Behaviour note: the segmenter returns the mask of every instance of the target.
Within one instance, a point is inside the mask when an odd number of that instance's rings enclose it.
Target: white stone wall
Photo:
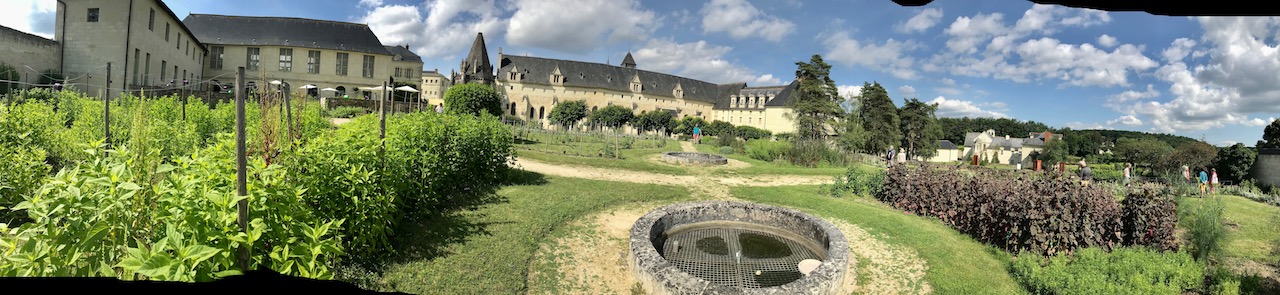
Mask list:
[[[184,28],[180,20],[169,14],[159,1],[135,0],[67,0],[58,8],[56,38],[63,46],[63,73],[69,78],[78,78],[70,82],[80,84],[77,88],[91,95],[102,94],[107,83],[106,63],[111,63],[111,89],[113,93],[142,86],[163,86],[172,80],[180,84],[184,78],[196,82],[201,79],[202,65],[205,50]],[[87,17],[90,8],[98,8],[99,18],[97,22],[88,22]]]
[[[499,93],[504,96],[503,109],[505,114],[511,115],[510,105],[515,102],[515,116],[533,122],[550,126],[549,115],[555,104],[562,101],[577,100],[585,100],[588,110],[603,108],[611,104],[632,108],[636,115],[659,109],[678,109],[682,111],[676,115],[677,119],[686,116],[697,116],[700,111],[703,119],[709,121],[714,119],[711,103],[681,99],[668,96],[653,96],[605,89],[557,86],[506,81],[498,81]]]
[[[246,80],[261,82],[284,79],[295,88],[307,84],[315,84],[318,89],[343,87],[350,98],[363,98],[362,91],[356,89],[363,87],[380,87],[395,73],[391,55],[351,51],[343,51],[296,46],[258,46],[215,44],[209,43],[208,47],[221,46],[223,51],[222,69],[212,68],[212,62],[206,62],[205,76],[223,83],[234,83],[236,68],[246,66]],[[320,61],[319,74],[307,73],[308,53],[311,49],[320,51]],[[292,70],[286,72],[280,70],[280,48],[292,48]],[[259,67],[255,72],[247,69],[248,50],[251,46],[259,49]],[[363,77],[363,59],[365,55],[374,56],[374,70],[373,77]],[[337,56],[339,52],[348,54],[346,75],[337,75]],[[421,68],[421,63],[400,62],[400,67],[414,67]],[[319,93],[326,97],[336,95],[330,92]],[[378,93],[372,91],[369,95],[376,98]]]
[[[0,26],[0,62],[12,66],[19,76],[21,82],[34,84],[38,82],[41,74],[46,70],[60,71],[59,65],[60,59],[58,52],[59,47],[57,42],[37,36]]]

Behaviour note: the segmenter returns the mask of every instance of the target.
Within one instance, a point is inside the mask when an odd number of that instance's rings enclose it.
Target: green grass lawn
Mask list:
[[[565,178],[545,177],[545,181],[532,181],[528,184],[505,187],[496,194],[503,200],[482,206],[475,210],[461,210],[400,231],[402,243],[400,257],[387,264],[380,278],[375,277],[362,284],[365,288],[423,294],[511,294],[525,292],[531,260],[539,246],[552,237],[551,233],[564,224],[608,207],[635,202],[670,201],[688,197],[689,193],[685,188],[654,185],[610,182]],[[540,175],[529,173],[533,178],[542,179]]]
[[[1275,241],[1280,240],[1280,215],[1280,207],[1273,206],[1253,201],[1243,197],[1231,195],[1222,195],[1224,207],[1223,215],[1226,223],[1237,226],[1233,231],[1229,229],[1222,248],[1222,254],[1227,257],[1242,258],[1270,264],[1280,264],[1280,256],[1272,253]],[[1206,200],[1199,198],[1182,198],[1178,210],[1188,210],[1189,206],[1198,206]]]
[[[825,197],[817,194],[818,186],[791,186],[787,187],[732,187],[732,195],[750,201],[786,206],[828,218],[841,219],[865,229],[878,239],[890,244],[913,248],[929,265],[925,278],[938,294],[1021,294],[1026,293],[1022,286],[1010,276],[1006,268],[1004,252],[982,244],[958,232],[939,222],[913,215],[908,215],[873,200]]]
[[[758,160],[741,154],[730,154],[726,155],[720,154],[728,158],[748,163],[751,166],[743,169],[727,169],[717,170],[716,173],[724,175],[825,175],[834,176],[843,174],[847,169],[847,167],[839,166],[822,166],[813,168],[786,164],[780,164]],[[719,147],[705,142],[694,146],[700,152],[706,153],[719,154]]]

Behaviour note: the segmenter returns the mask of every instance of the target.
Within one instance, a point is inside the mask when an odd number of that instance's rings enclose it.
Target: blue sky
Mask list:
[[[172,0],[166,2],[180,18],[190,13],[299,17],[367,23],[386,44],[406,44],[425,59],[425,69],[454,70],[479,31],[484,33],[491,58],[498,52],[617,64],[629,50],[640,68],[716,82],[746,82],[750,85],[782,84],[794,79],[795,63],[818,53],[832,66],[832,77],[845,93],[855,93],[864,82],[878,81],[899,104],[908,96],[940,104],[939,116],[1004,117],[1042,122],[1057,127],[1130,130],[1184,135],[1221,146],[1241,142],[1251,146],[1261,137],[1263,126],[1280,115],[1280,17],[1158,17],[1142,12],[1111,12],[1036,5],[1028,1],[937,1],[922,7],[902,7],[889,0],[840,0],[818,1],[774,0],[652,1],[620,0],[320,0],[316,1],[230,0]],[[54,0],[5,0],[0,25],[52,37]]]

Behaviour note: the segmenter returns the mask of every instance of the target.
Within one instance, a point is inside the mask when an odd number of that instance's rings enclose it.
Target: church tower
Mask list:
[[[480,83],[492,86],[494,82],[494,78],[493,69],[488,57],[482,33],[477,33],[477,36],[467,57],[461,61],[459,69],[461,72],[453,77],[453,84],[455,85],[473,82]]]
[[[632,69],[636,68],[636,63],[632,56],[630,52],[628,52],[626,56],[624,58],[622,62],[621,66],[625,68],[632,68]]]

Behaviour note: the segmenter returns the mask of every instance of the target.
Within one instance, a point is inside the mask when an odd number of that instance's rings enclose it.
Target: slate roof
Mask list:
[[[948,140],[939,140],[937,141],[938,145],[938,149],[958,149],[960,148],[953,143]]]
[[[400,55],[402,59],[399,61],[410,62],[422,62],[421,57],[417,55],[407,48],[402,46],[384,46],[385,49],[393,55]]]
[[[506,81],[513,68],[524,74],[522,83],[550,85],[550,75],[558,67],[565,79],[564,86],[599,88],[625,92],[629,92],[632,79],[638,75],[643,87],[641,93],[648,95],[672,96],[676,84],[680,85],[684,95],[684,99],[712,103],[724,100],[732,93],[745,87],[745,83],[718,84],[666,74],[605,64],[524,56],[502,55],[496,77],[500,81]]]
[[[637,64],[629,51],[624,58],[621,64],[621,65],[625,67],[627,66],[631,66],[633,67]]]
[[[793,81],[792,83],[785,85],[762,86],[746,87],[744,82],[740,84],[744,87],[740,87],[735,91],[725,94],[722,99],[717,100],[713,108],[716,109],[759,109],[757,108],[733,108],[731,95],[750,96],[773,96],[774,98],[765,103],[765,107],[782,106],[786,106],[791,94],[798,85],[798,81]]]
[[[283,17],[232,16],[204,14],[190,14],[181,22],[200,40],[205,44],[248,45],[283,46],[337,50],[388,55],[392,55],[367,25],[352,23],[323,20]]]

